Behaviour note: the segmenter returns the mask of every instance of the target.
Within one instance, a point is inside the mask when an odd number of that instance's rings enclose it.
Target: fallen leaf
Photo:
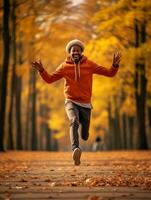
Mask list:
[[[57,183],[56,182],[52,182],[51,185],[51,187],[53,187],[57,186]]]
[[[22,189],[24,187],[20,186],[15,186],[16,189]]]

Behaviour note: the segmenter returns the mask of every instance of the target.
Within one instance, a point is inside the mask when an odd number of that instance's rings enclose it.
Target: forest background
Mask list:
[[[53,72],[66,57],[65,47],[69,40],[77,38],[81,40],[85,43],[85,49],[84,53],[88,58],[101,65],[109,68],[112,64],[113,54],[118,51],[122,51],[122,59],[118,73],[114,78],[109,78],[101,76],[95,75],[93,85],[93,95],[92,102],[93,106],[90,130],[90,139],[86,142],[82,142],[84,150],[91,150],[96,137],[100,136],[103,142],[103,150],[128,149],[151,149],[151,55],[151,0],[33,0],[4,0],[0,2],[0,102],[0,150],[65,150],[70,150],[69,129],[69,123],[64,109],[63,80],[57,82],[50,85],[46,84],[40,77],[38,73],[31,67],[31,62],[40,59],[49,73]]]

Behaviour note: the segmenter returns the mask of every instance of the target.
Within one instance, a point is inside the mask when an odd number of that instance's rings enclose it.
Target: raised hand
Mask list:
[[[44,70],[43,66],[40,60],[38,62],[36,61],[31,63],[32,65],[32,67],[41,72]]]
[[[113,59],[113,65],[114,67],[118,67],[121,60],[121,55],[122,57],[121,52],[118,52],[114,54]]]

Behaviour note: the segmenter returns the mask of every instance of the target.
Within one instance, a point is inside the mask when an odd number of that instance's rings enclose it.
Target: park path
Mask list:
[[[151,200],[151,151],[130,151],[98,152],[94,153],[87,152],[83,152],[80,166],[75,166],[73,165],[70,152],[11,152],[0,153],[0,199],[10,200],[13,199],[37,199],[54,199],[59,200],[63,199],[70,200],[120,200]]]

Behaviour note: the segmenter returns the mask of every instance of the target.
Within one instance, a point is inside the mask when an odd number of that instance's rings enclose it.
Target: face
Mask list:
[[[81,50],[80,46],[75,45],[73,46],[72,46],[70,51],[70,55],[72,58],[74,62],[79,62],[80,59],[82,55],[82,48]]]

